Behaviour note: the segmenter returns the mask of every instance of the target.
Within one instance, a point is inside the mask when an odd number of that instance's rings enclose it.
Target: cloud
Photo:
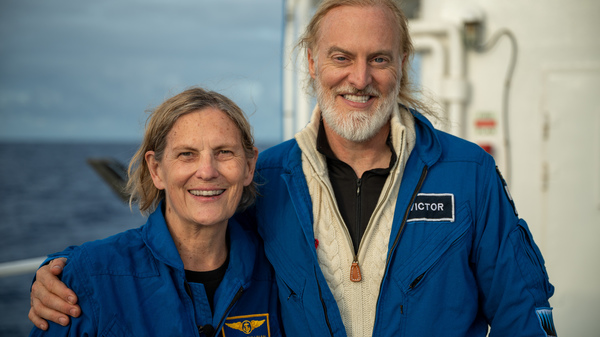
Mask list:
[[[245,110],[266,118],[254,118],[258,122],[269,121],[269,126],[254,125],[255,129],[260,129],[262,138],[271,140],[281,137],[272,122],[280,120],[281,28],[282,3],[273,0],[177,1],[107,0],[95,2],[72,0],[35,1],[25,0],[0,3],[0,99],[0,115],[4,122],[0,129],[0,139],[58,139],[133,140],[139,138],[140,125],[145,119],[145,110],[158,104],[169,95],[192,85],[206,86],[212,89],[231,92],[235,101]]]

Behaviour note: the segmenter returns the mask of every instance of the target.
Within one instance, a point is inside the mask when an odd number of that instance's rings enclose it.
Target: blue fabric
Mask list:
[[[490,325],[490,336],[546,336],[536,313],[536,308],[547,308],[554,290],[548,279],[543,259],[524,220],[518,218],[511,199],[495,166],[493,158],[476,145],[437,130],[419,113],[411,111],[416,118],[416,144],[408,160],[398,195],[389,247],[387,267],[380,290],[373,336],[485,336]],[[316,253],[311,200],[302,168],[301,152],[295,140],[289,140],[260,154],[257,166],[257,176],[261,184],[260,195],[254,209],[259,233],[263,238],[267,257],[275,269],[281,305],[282,319],[288,336],[346,336],[345,331],[336,302],[319,267]],[[410,213],[413,197],[420,202],[420,214]],[[425,205],[422,200],[439,201],[435,206]],[[442,217],[432,213],[442,208],[446,210]],[[452,217],[447,211],[448,204],[452,207]]]
[[[215,294],[215,313],[212,314],[202,284],[186,283],[183,264],[170,234],[159,206],[144,226],[124,232],[103,240],[86,243],[78,247],[71,247],[59,255],[68,256],[68,263],[61,278],[79,297],[82,315],[66,327],[51,323],[47,333],[34,328],[30,335],[84,336],[198,336],[198,326],[210,325],[219,332],[222,328],[227,336],[249,336],[245,332],[252,331],[252,335],[280,336],[277,290],[270,265],[265,258],[262,245],[254,233],[247,231],[233,219],[229,221],[228,232],[230,243],[229,265],[225,275]]]

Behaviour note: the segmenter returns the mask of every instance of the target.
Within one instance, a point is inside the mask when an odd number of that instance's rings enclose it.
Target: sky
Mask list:
[[[234,100],[247,114],[253,127],[257,143],[275,143],[281,140],[281,92],[283,0],[106,0],[98,1],[76,0],[0,0],[0,141],[80,141],[117,142],[140,141],[148,110],[157,106],[165,99],[191,86],[199,86],[220,92]]]

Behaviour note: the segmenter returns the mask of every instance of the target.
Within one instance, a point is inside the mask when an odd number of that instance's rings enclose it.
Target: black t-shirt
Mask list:
[[[211,311],[214,311],[214,295],[218,287],[223,279],[228,266],[229,260],[229,254],[226,260],[218,269],[210,271],[206,271],[202,272],[196,271],[185,270],[186,280],[191,283],[199,283],[203,284],[211,309]]]

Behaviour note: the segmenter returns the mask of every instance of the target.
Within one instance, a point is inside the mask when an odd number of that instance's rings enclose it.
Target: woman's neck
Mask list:
[[[226,240],[227,224],[207,227],[199,225],[179,226],[168,226],[170,232],[180,256],[184,265],[184,269],[192,271],[211,271],[219,268],[226,261],[228,253],[228,249]]]

